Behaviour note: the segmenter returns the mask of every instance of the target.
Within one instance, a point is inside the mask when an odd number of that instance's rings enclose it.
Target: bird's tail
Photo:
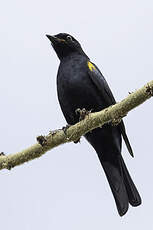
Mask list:
[[[129,203],[133,206],[137,206],[141,204],[141,198],[133,182],[122,157],[121,155],[115,156],[113,158],[107,159],[101,159],[101,155],[98,155],[104,170],[110,186],[114,197],[115,199],[116,205],[120,216],[122,216],[126,213],[128,209]]]
[[[129,203],[133,206],[139,206],[141,203],[141,198],[137,189],[128,171],[124,161],[121,155],[120,157],[122,170],[123,172],[123,176],[126,189],[128,195]]]

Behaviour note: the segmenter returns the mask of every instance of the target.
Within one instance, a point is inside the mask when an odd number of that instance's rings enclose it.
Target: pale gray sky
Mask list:
[[[0,61],[1,65],[0,72],[0,98],[1,118],[0,127],[1,131],[0,138],[0,151],[10,154],[26,148],[35,142],[35,136],[42,134],[47,134],[49,130],[62,127],[65,122],[57,100],[56,87],[56,75],[59,62],[46,37],[46,33],[55,34],[61,32],[68,32],[77,38],[81,43],[85,51],[92,61],[96,63],[105,76],[118,102],[127,96],[129,91],[133,91],[153,79],[153,1],[132,0],[126,1],[121,0],[67,1],[57,1],[5,0],[0,3]],[[1,197],[0,208],[1,229],[6,230],[13,229],[17,230],[50,229],[59,230],[110,229],[127,230],[135,228],[141,230],[153,228],[152,217],[153,195],[153,183],[152,178],[153,172],[152,123],[153,101],[151,100],[130,113],[125,119],[128,134],[136,156],[132,160],[124,145],[123,152],[126,163],[142,197],[143,204],[137,208],[130,208],[127,214],[121,219],[118,215],[112,195],[104,174],[95,152],[83,138],[79,145],[69,144],[58,147],[39,159],[15,168],[10,171],[4,170],[0,172]]]

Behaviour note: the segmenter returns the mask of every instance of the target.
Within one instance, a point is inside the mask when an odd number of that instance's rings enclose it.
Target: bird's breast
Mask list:
[[[87,61],[88,60],[86,60],[78,58],[74,59],[71,59],[66,62],[60,64],[57,77],[57,85],[58,97],[61,108],[68,123],[75,123],[76,121],[76,117],[75,113],[76,109],[80,108],[81,109],[86,108],[84,109],[95,111],[99,111],[101,108],[101,99],[97,92],[97,90],[95,87],[88,74]],[[75,118],[74,120],[72,119]]]
[[[89,79],[87,75],[87,70],[86,72],[87,66],[86,68],[87,63],[83,58],[83,60],[79,58],[73,58],[75,59],[70,59],[69,61],[62,63],[61,64],[59,68],[57,80],[57,85],[60,90],[62,90],[62,88],[65,92],[74,93],[78,91],[85,90],[89,83]]]

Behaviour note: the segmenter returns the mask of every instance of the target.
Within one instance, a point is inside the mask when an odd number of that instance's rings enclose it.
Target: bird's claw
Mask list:
[[[79,108],[75,110],[75,113],[80,115],[79,120],[79,121],[84,120],[86,116],[90,114],[92,110],[89,111],[84,108],[82,109]]]
[[[67,124],[66,126],[62,127],[62,129],[65,135],[67,134],[66,131],[67,133],[67,129],[72,125]]]
[[[66,137],[67,134],[66,131],[67,133],[67,130],[71,125],[68,124],[62,128],[63,131]],[[80,138],[76,140],[73,142],[76,144],[80,142]]]
[[[80,138],[74,141],[75,144],[80,143]]]

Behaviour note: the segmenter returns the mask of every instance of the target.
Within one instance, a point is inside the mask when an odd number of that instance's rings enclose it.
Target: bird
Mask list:
[[[87,111],[97,112],[110,106],[116,103],[115,99],[110,88],[103,75],[95,64],[90,59],[83,50],[81,44],[71,35],[67,33],[60,33],[56,35],[52,35],[46,34],[52,46],[60,61],[60,62],[57,74],[57,93],[60,106],[64,116],[68,125],[75,125],[79,120],[79,114],[75,111],[84,109]],[[133,156],[133,151],[127,136],[123,119],[118,125],[114,126],[109,123],[93,130],[85,135],[86,140],[88,141],[95,150],[97,154],[113,194],[119,215],[122,216],[128,211],[129,204],[134,207],[141,205],[141,198],[137,189],[130,175],[123,159],[121,151],[122,149],[122,138],[123,138],[130,154]]]

